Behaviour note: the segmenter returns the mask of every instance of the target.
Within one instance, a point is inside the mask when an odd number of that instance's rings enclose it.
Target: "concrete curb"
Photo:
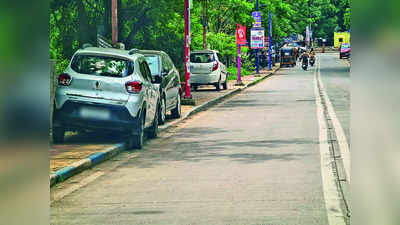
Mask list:
[[[81,172],[85,170],[90,169],[95,166],[103,162],[112,158],[117,155],[124,150],[126,146],[125,143],[119,143],[102,152],[98,152],[91,155],[87,158],[81,160],[71,165],[63,168],[50,174],[50,187],[54,186],[55,184],[60,183]]]
[[[91,155],[87,158],[81,160],[75,163],[70,166],[65,167],[50,174],[50,187],[52,187],[58,183],[60,183],[85,170],[90,169],[99,164],[114,157],[126,149],[126,143],[118,143],[102,152],[98,152]],[[279,68],[273,70],[265,75],[254,81],[242,87],[233,90],[228,92],[221,96],[215,98],[201,105],[194,108],[181,117],[181,118],[170,123],[159,127],[159,132],[167,130],[168,128],[177,124],[191,116],[210,107],[235,94],[243,90],[256,84],[269,77],[276,72]]]

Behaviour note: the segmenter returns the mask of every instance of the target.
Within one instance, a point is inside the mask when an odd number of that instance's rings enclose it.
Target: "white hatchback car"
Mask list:
[[[89,47],[77,51],[74,55],[69,66],[58,78],[58,85],[55,95],[55,103],[52,135],[54,144],[63,142],[65,131],[91,131],[120,133],[130,135],[129,148],[141,148],[143,144],[143,133],[146,128],[150,137],[156,137],[158,129],[158,117],[160,108],[159,89],[159,84],[155,84],[148,65],[144,56],[134,49],[129,51],[107,48],[95,48]]]
[[[214,50],[204,50],[200,51],[193,51],[190,55],[190,70],[191,74],[190,79],[190,83],[196,91],[199,85],[214,85],[219,92],[222,84],[224,89],[228,89],[227,82],[228,82],[227,75],[227,70],[226,66],[223,62],[223,58],[219,52]]]

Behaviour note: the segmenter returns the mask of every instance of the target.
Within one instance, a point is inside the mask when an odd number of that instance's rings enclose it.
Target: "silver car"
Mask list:
[[[55,103],[52,135],[54,144],[63,142],[65,131],[86,131],[86,130],[117,133],[123,135],[130,134],[130,148],[141,148],[144,140],[144,130],[146,129],[150,137],[156,137],[158,132],[159,100],[159,85],[155,84],[148,65],[144,56],[140,54],[135,49],[130,51],[107,48],[96,48],[90,47],[76,51],[69,66],[58,78],[58,85],[55,95]]]
[[[196,91],[199,85],[214,85],[219,92],[221,85],[222,85],[224,89],[228,88],[227,81],[228,83],[227,74],[227,70],[226,66],[223,62],[223,58],[218,51],[212,50],[204,50],[200,51],[193,51],[190,55],[190,73],[191,71],[190,79],[190,83]]]

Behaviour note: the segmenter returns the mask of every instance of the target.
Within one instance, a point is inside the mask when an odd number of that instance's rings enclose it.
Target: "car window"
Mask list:
[[[173,65],[172,61],[168,55],[165,55],[166,63],[167,61],[167,66],[170,71],[173,69]]]
[[[342,44],[341,48],[350,48],[350,45],[348,44]]]
[[[145,62],[147,61],[143,62],[143,66],[147,77],[150,82],[152,81],[151,72],[151,71],[147,62]]]
[[[144,79],[145,79],[150,82],[152,80],[150,79],[149,79],[145,66],[145,62],[141,62],[140,65],[140,71]]]
[[[160,63],[159,56],[153,55],[151,56],[146,56],[146,59],[147,63],[149,66],[151,73],[154,77],[154,75],[159,75],[160,73],[160,66],[159,61]]]
[[[103,56],[84,54],[77,54],[73,59],[71,65],[72,70],[78,73],[93,75],[100,76],[121,77],[125,77],[132,74],[134,69],[133,62],[123,59],[115,57],[109,56]]]
[[[167,60],[164,54],[161,55],[162,63],[162,69],[164,70],[166,67],[169,71],[169,68]]]
[[[193,53],[191,54],[190,55],[190,62],[197,63],[208,63],[216,61],[213,53]]]

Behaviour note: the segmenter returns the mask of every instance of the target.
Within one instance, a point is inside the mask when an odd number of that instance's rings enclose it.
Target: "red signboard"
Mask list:
[[[246,45],[246,27],[239,24],[237,24],[236,33],[236,43],[239,45]]]

